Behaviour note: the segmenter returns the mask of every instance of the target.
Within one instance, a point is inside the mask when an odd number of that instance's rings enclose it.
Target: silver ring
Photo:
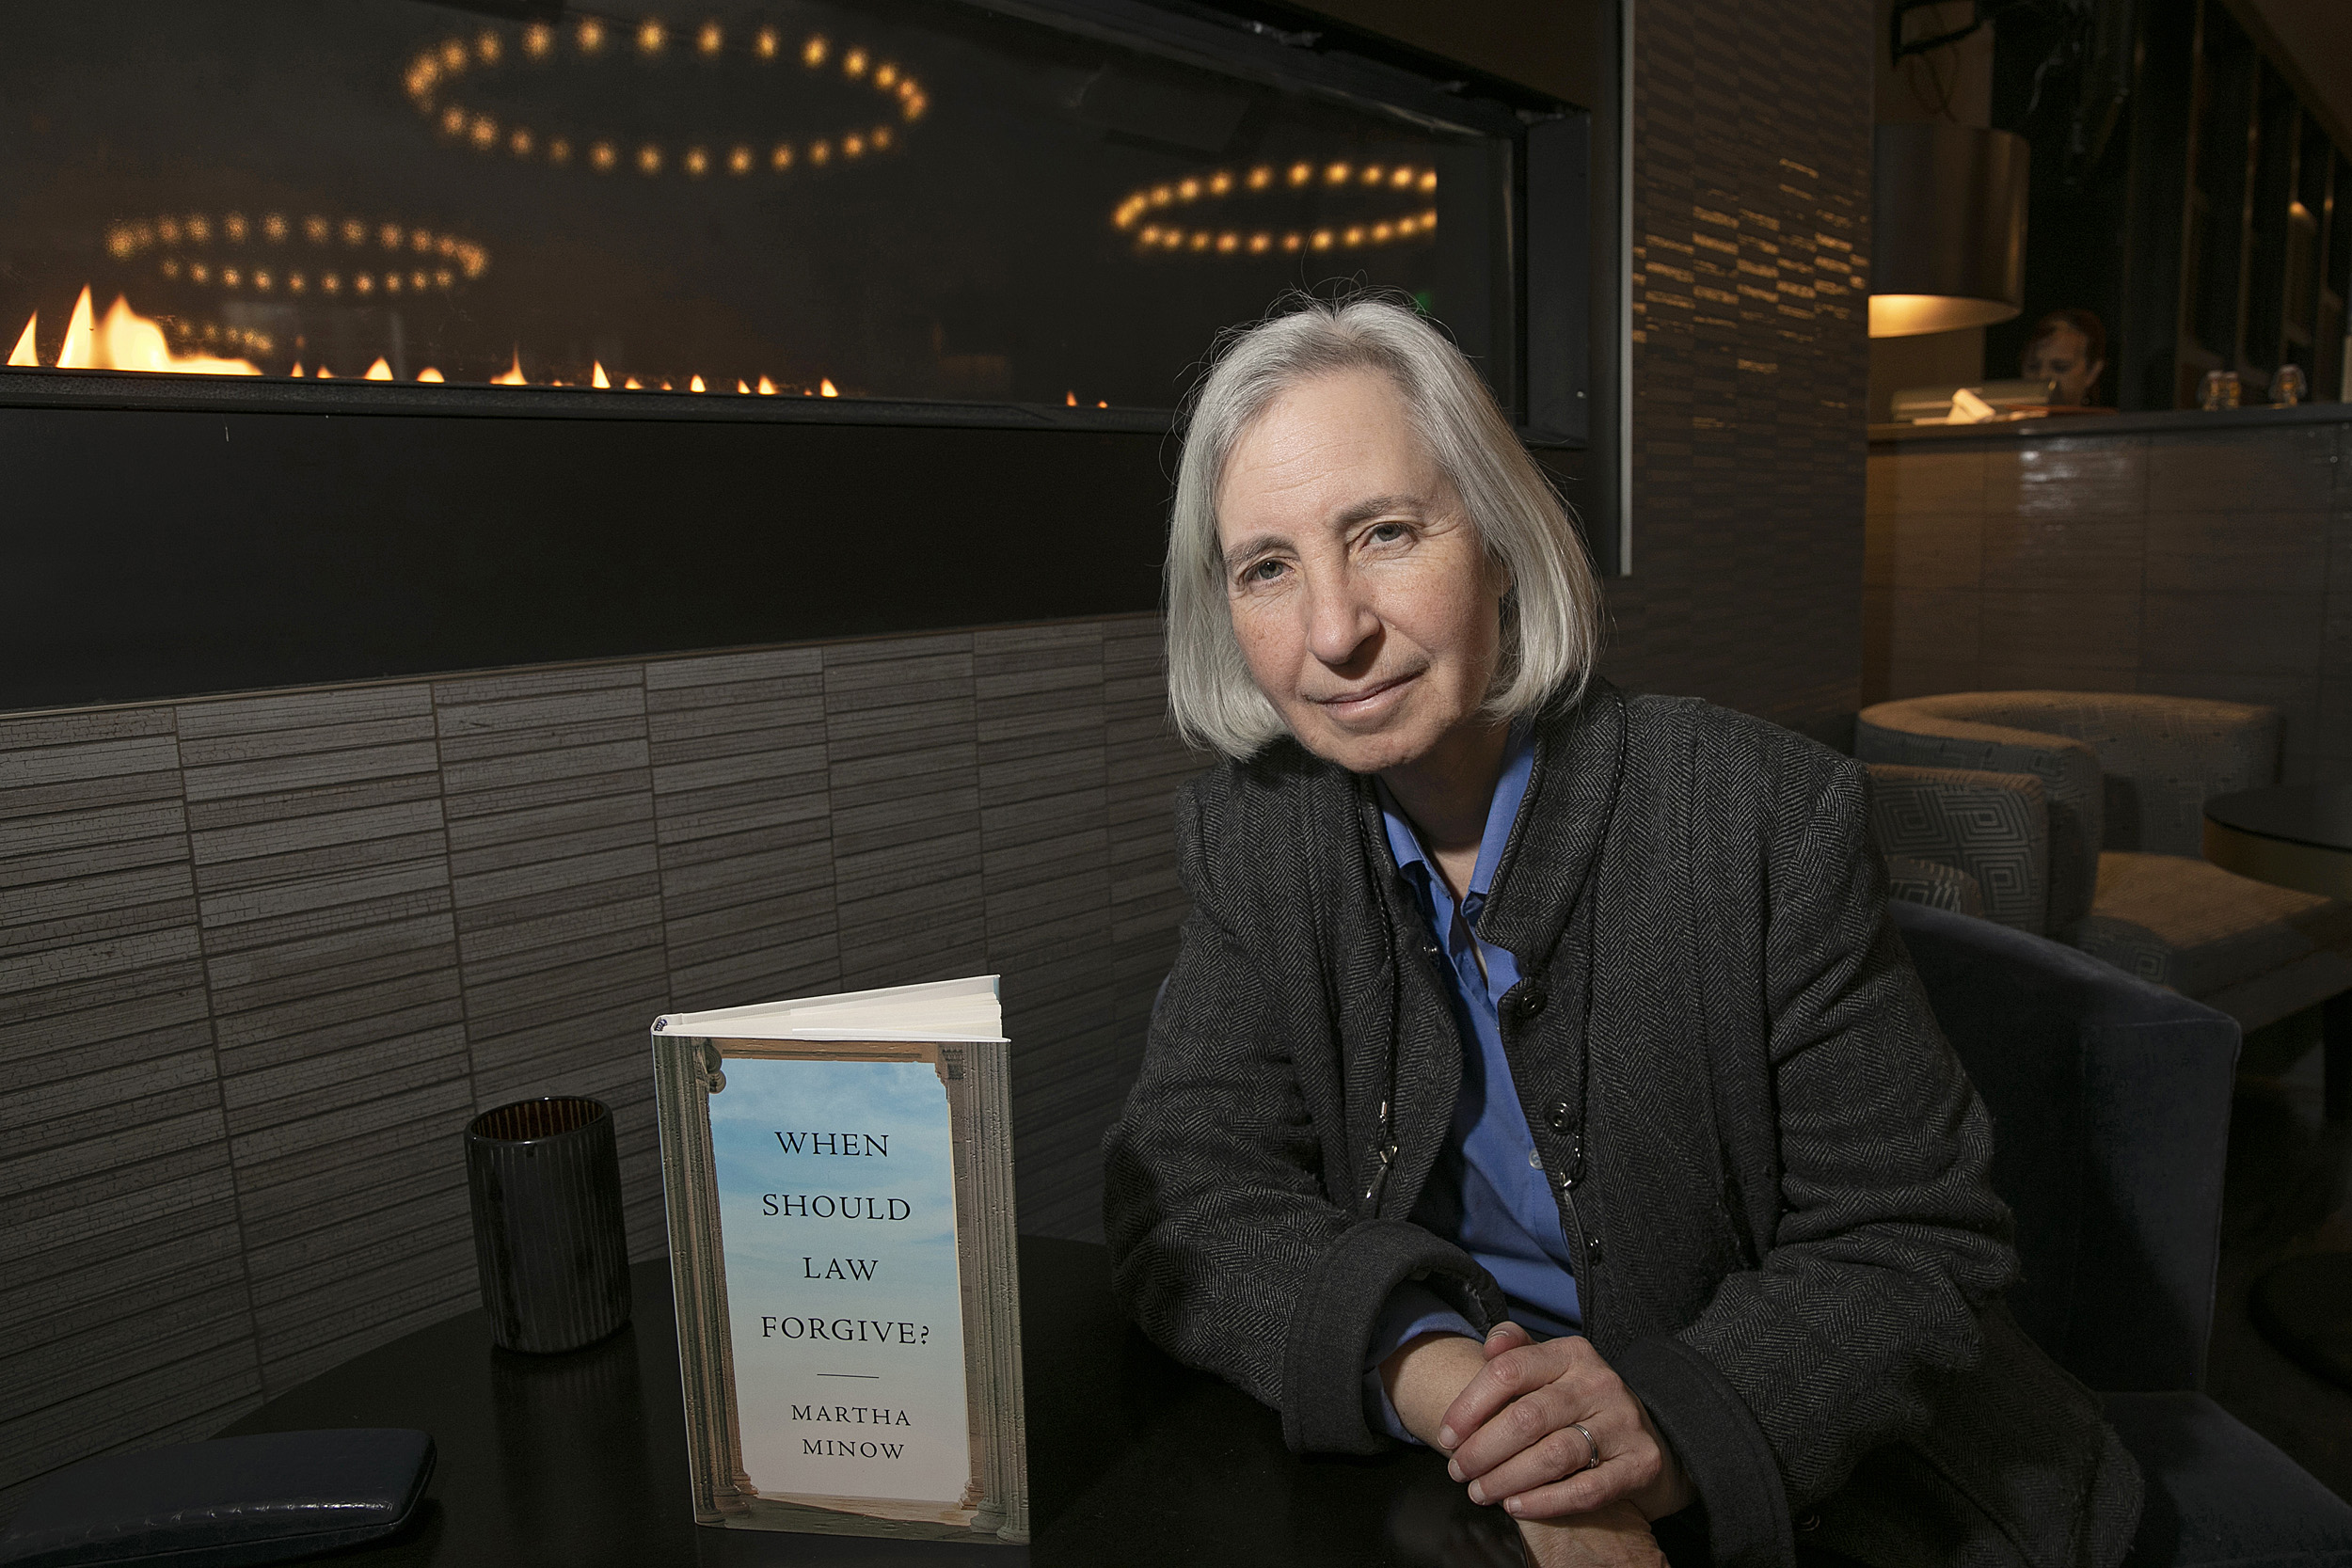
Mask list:
[[[1588,1445],[1588,1461],[1579,1473],[1597,1468],[1600,1462],[1597,1442],[1587,1428],[1581,1423],[1570,1423],[1571,1427],[1582,1436]]]

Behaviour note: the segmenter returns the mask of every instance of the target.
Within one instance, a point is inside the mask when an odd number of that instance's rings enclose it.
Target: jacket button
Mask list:
[[[1532,1020],[1542,1012],[1548,1002],[1548,991],[1540,986],[1531,986],[1523,990],[1518,1001],[1517,1010],[1521,1021]]]
[[[1554,1132],[1565,1132],[1570,1129],[1574,1122],[1572,1107],[1565,1101],[1558,1101],[1550,1106],[1549,1114],[1549,1125]]]
[[[1425,956],[1433,960],[1440,958],[1442,955],[1441,947],[1433,942],[1424,945],[1423,950]]]
[[[1600,1260],[1602,1253],[1602,1244],[1599,1237],[1595,1236],[1588,1239],[1587,1248],[1589,1259],[1597,1263]]]

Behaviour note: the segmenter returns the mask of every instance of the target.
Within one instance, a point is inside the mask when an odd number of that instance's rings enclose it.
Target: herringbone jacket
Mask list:
[[[1938,1027],[1884,909],[1883,872],[1867,839],[1864,769],[1788,731],[1694,701],[1627,696],[1599,682],[1539,718],[1534,772],[1481,918],[1481,937],[1514,953],[1523,978],[1501,1001],[1502,1037],[1578,1269],[1586,1334],[1647,1406],[1695,1485],[1717,1564],[1790,1562],[1797,1519],[1823,1544],[1877,1564],[2110,1564],[2126,1548],[2139,1503],[2139,1476],[2086,1392],[2026,1340],[1999,1300],[2016,1269],[2007,1210],[1989,1188],[1990,1120]],[[1498,1288],[1465,1253],[1407,1220],[1449,1131],[1464,1053],[1431,933],[1393,865],[1368,784],[1285,741],[1188,784],[1178,801],[1179,864],[1193,903],[1135,1090],[1106,1142],[1106,1225],[1121,1300],[1155,1343],[1276,1407],[1295,1449],[1370,1452],[1361,1383],[1374,1316],[1398,1281],[1420,1277],[1485,1328],[1503,1311]]]

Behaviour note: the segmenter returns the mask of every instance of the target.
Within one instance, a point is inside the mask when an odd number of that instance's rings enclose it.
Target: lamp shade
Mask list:
[[[1876,126],[1869,334],[1873,338],[1906,336],[1994,325],[2013,318],[2022,310],[2029,166],[2029,146],[2015,134],[1935,121]]]

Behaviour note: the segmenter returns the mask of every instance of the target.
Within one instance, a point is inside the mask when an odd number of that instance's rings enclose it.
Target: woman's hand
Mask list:
[[[1443,1412],[1435,1446],[1451,1456],[1449,1472],[1477,1503],[1500,1502],[1515,1518],[1536,1521],[1586,1514],[1624,1500],[1647,1521],[1679,1511],[1692,1500],[1692,1489],[1640,1402],[1582,1336],[1568,1336],[1538,1344],[1516,1323],[1496,1327],[1483,1346],[1484,1364]]]
[[[1522,1519],[1518,1526],[1529,1561],[1538,1568],[1667,1568],[1666,1560],[1655,1541],[1646,1518],[1630,1502],[1620,1500],[1591,1513],[1559,1520]]]

